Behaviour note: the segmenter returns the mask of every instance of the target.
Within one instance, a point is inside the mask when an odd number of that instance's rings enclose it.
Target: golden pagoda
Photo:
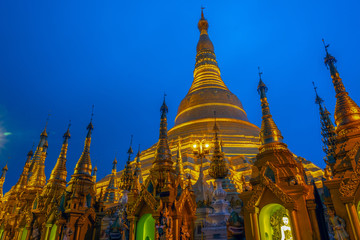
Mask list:
[[[63,137],[64,139],[61,149],[60,153],[55,166],[52,171],[49,179],[47,183],[43,188],[42,193],[36,196],[32,210],[33,219],[36,219],[35,224],[31,227],[29,229],[34,237],[41,236],[46,239],[52,236],[58,235],[60,232],[60,228],[58,228],[58,220],[61,214],[59,204],[61,200],[59,199],[64,199],[65,195],[67,171],[66,168],[68,141],[71,135],[69,130],[70,124]]]
[[[203,167],[203,173],[206,181],[213,181],[209,174],[211,159],[204,158],[202,163],[193,153],[192,144],[198,140],[204,140],[211,142],[213,138],[213,113],[216,112],[217,116],[217,127],[222,131],[217,135],[221,140],[221,145],[229,170],[223,186],[226,191],[234,192],[239,191],[244,188],[244,178],[248,182],[251,176],[251,163],[254,159],[260,146],[259,137],[260,129],[249,121],[245,111],[239,99],[227,87],[222,79],[214,51],[214,47],[208,35],[208,22],[205,18],[202,10],[200,19],[198,23],[198,28],[200,32],[200,37],[196,48],[197,52],[195,61],[194,78],[191,86],[187,94],[179,105],[174,127],[168,131],[168,138],[170,153],[175,162],[182,163],[181,168],[185,175],[190,176],[193,185],[199,177],[201,163]],[[154,161],[156,149],[156,144],[146,150],[142,151],[140,159],[141,163],[141,173],[144,180],[151,174],[150,170]],[[308,161],[304,160],[302,164],[306,164],[306,172],[309,181],[314,180],[317,186],[321,189],[322,185],[321,181],[323,172],[320,168]],[[109,175],[97,182],[97,194],[106,189],[111,175]],[[117,178],[121,178],[121,172],[117,172]],[[131,165],[140,165],[134,161]],[[179,146],[179,140],[181,138],[181,145]],[[178,160],[179,156],[181,156],[181,161]],[[296,159],[300,161],[301,157]]]
[[[97,167],[92,167],[90,155],[91,138],[93,129],[92,117],[88,126],[83,150],[69,182],[65,181],[68,173],[66,167],[68,143],[70,136],[69,127],[65,133],[59,156],[47,182],[44,171],[48,145],[46,127],[40,136],[40,141],[35,152],[29,151],[22,173],[17,183],[3,197],[0,193],[0,239],[7,240],[57,240],[108,239],[155,240],[234,239],[312,239],[328,239],[331,234],[338,239],[360,239],[359,211],[360,207],[360,167],[359,163],[360,109],[347,94],[334,64],[336,60],[326,51],[325,63],[329,66],[336,92],[337,102],[335,113],[336,128],[332,125],[329,113],[321,104],[321,99],[316,94],[321,114],[327,165],[323,190],[326,201],[322,201],[322,183],[323,171],[312,163],[293,154],[283,142],[283,136],[272,118],[266,93],[267,88],[260,76],[258,91],[260,95],[262,114],[261,129],[249,122],[241,102],[227,87],[221,78],[213,46],[208,34],[208,23],[202,11],[198,26],[201,35],[198,42],[193,82],[189,91],[179,106],[174,127],[168,131],[167,106],[164,99],[160,111],[159,141],[150,148],[140,152],[132,159],[133,150],[131,142],[125,168],[117,173],[117,159],[113,159],[111,174],[96,182]],[[0,191],[4,183],[7,170],[5,166],[0,177]],[[329,214],[324,214],[324,202]],[[327,231],[328,222],[332,228]],[[216,188],[212,187],[215,179]],[[213,116],[214,111],[216,115],[215,122]]]
[[[260,136],[261,144],[252,171],[252,176],[251,181],[252,189],[241,193],[240,196],[244,204],[243,211],[246,239],[254,240],[267,239],[321,239],[315,210],[316,206],[314,194],[314,186],[305,182],[305,172],[302,163],[297,161],[292,153],[288,150],[287,146],[283,141],[283,136],[273,120],[270,110],[266,94],[267,88],[261,78],[261,72],[258,90],[260,95],[262,112],[262,122]]]
[[[336,60],[328,51],[329,46],[324,43],[326,52],[325,61],[326,66],[329,68],[336,95],[335,120],[336,127],[335,134],[325,135],[324,129],[322,133],[324,137],[328,137],[329,141],[325,142],[325,147],[329,150],[327,156],[326,180],[324,183],[326,187],[326,194],[325,203],[328,209],[330,219],[334,233],[346,239],[360,239],[360,168],[359,160],[360,154],[360,109],[356,103],[352,100],[347,92],[335,66]],[[331,129],[331,121],[328,121],[324,128]]]
[[[249,122],[245,111],[239,99],[230,91],[222,80],[213,45],[208,34],[208,21],[206,20],[202,11],[198,26],[200,33],[200,37],[196,48],[197,52],[196,57],[193,82],[187,94],[180,104],[178,109],[174,127],[168,131],[169,148],[174,159],[179,155],[178,139],[181,138],[180,154],[182,157],[183,168],[186,175],[190,175],[194,184],[199,175],[199,171],[201,163],[194,157],[191,146],[197,139],[207,139],[210,143],[213,138],[213,112],[216,111],[217,115],[217,123],[221,131],[221,137],[224,151],[230,164],[231,177],[237,179],[236,173],[242,169],[247,168],[250,175],[250,166],[247,162],[248,158],[253,158],[257,154],[259,145],[259,128],[253,124]],[[156,144],[148,149],[143,151],[141,155],[141,160],[142,172],[144,179],[149,176],[151,167],[155,156]],[[205,178],[210,181],[211,177],[208,174],[208,169],[210,164],[209,160],[204,159],[203,165]]]
[[[130,223],[129,240],[140,240],[155,239],[164,240],[191,239],[195,217],[196,204],[194,194],[191,189],[192,186],[190,182],[185,182],[180,174],[177,174],[172,160],[168,142],[167,127],[167,115],[168,109],[164,101],[161,107],[161,115],[159,139],[156,147],[155,160],[150,171],[151,173],[144,183],[141,188],[134,191],[130,188],[127,211],[127,217]]]

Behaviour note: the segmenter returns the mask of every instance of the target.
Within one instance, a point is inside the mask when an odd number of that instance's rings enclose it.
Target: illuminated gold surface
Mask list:
[[[315,204],[309,204],[315,200],[314,193],[314,186],[305,179],[306,172],[301,158],[295,159],[295,157],[288,149],[286,145],[282,141],[282,137],[280,132],[272,118],[266,96],[267,86],[262,82],[260,73],[260,80],[258,88],[260,96],[262,111],[262,126],[260,136],[262,144],[256,157],[252,171],[251,183],[252,189],[241,193],[240,196],[244,203],[244,215],[245,221],[253,223],[245,226],[246,238],[253,239],[259,239],[259,232],[265,237],[263,223],[269,223],[274,224],[275,220],[271,218],[271,214],[264,214],[264,210],[275,204],[280,205],[287,211],[292,213],[292,226],[287,227],[293,231],[295,239],[320,239],[317,220],[311,217],[315,214]],[[252,229],[252,224],[256,224],[256,228]],[[300,229],[307,229],[307,231],[300,231]],[[295,219],[302,219],[298,221]]]
[[[18,182],[0,201],[0,230],[4,229],[6,239],[22,239],[22,229],[29,229],[28,240],[38,229],[41,239],[48,239],[51,226],[57,226],[56,239],[63,237],[65,227],[72,230],[72,238],[81,239],[97,239],[93,236],[99,236],[99,226],[104,216],[117,207],[121,192],[119,188],[128,192],[128,201],[126,207],[129,221],[130,239],[133,240],[137,222],[144,214],[151,214],[160,227],[161,215],[173,220],[173,226],[165,235],[166,239],[180,239],[180,232],[184,229],[194,232],[194,226],[196,206],[194,193],[191,185],[195,182],[211,181],[210,175],[215,178],[226,178],[230,184],[226,191],[233,191],[236,195],[242,191],[243,207],[246,232],[252,236],[258,229],[250,227],[257,225],[257,215],[260,209],[273,201],[284,206],[291,215],[290,223],[299,225],[293,227],[295,239],[319,239],[313,226],[317,219],[308,220],[314,208],[314,190],[310,180],[314,180],[317,187],[322,187],[323,171],[310,162],[291,153],[282,141],[282,136],[271,116],[266,96],[261,97],[263,116],[261,132],[259,128],[248,121],[246,114],[238,98],[228,90],[221,78],[213,46],[207,33],[208,23],[202,15],[198,25],[200,32],[200,38],[198,43],[193,83],[187,95],[180,104],[174,127],[167,132],[167,108],[165,102],[161,108],[161,117],[158,143],[138,154],[135,161],[131,163],[130,155],[124,171],[116,172],[116,159],[114,159],[112,173],[95,184],[96,174],[91,175],[90,145],[93,126],[90,122],[82,154],[77,163],[70,181],[66,188],[66,157],[68,142],[64,140],[58,160],[45,186],[44,164],[47,150],[46,129],[42,132],[40,142],[34,156],[30,152]],[[353,134],[346,131],[358,128],[356,115],[338,118],[344,121],[350,119],[338,133],[347,137]],[[210,159],[205,155],[198,159],[198,152],[208,153],[212,146],[214,120],[211,116],[215,110],[217,114],[216,124],[220,129],[221,134],[216,131],[213,151],[208,154],[214,157]],[[356,189],[358,182],[356,173],[353,181],[341,182],[341,193]],[[357,159],[357,150],[347,152],[347,158]],[[299,234],[299,229],[308,229],[303,233]],[[0,177],[0,188],[5,180]],[[346,100],[346,105],[351,105],[351,101]],[[202,164],[202,172],[200,176],[200,164]],[[198,143],[196,139],[205,139]],[[252,175],[251,185],[249,181]],[[144,177],[145,181],[139,180]]]

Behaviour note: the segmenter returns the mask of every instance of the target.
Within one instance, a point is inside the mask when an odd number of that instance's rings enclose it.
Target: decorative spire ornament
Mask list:
[[[166,104],[165,99],[166,94],[164,94],[164,100],[162,105],[160,109],[161,117],[159,135],[159,139],[157,145],[157,147],[155,153],[155,159],[153,163],[153,168],[164,167],[168,168],[168,169],[172,168],[173,162],[172,162],[170,149],[168,144],[167,127],[167,118],[168,108]]]
[[[32,149],[28,152],[25,164],[23,168],[22,174],[20,176],[16,184],[14,185],[13,190],[12,192],[15,193],[22,191],[26,186],[28,181],[28,176],[29,168],[31,163],[31,159],[33,155],[33,153]]]
[[[197,49],[196,62],[194,72],[194,79],[191,87],[188,94],[206,88],[217,88],[225,90],[229,90],[228,89],[222,80],[220,74],[220,70],[217,63],[213,44],[210,39],[207,31],[209,26],[208,21],[205,19],[203,9],[202,7],[201,12],[201,17],[198,23],[198,28],[200,32],[200,37],[197,45]]]
[[[52,171],[51,175],[50,176],[49,182],[57,181],[62,183],[65,188],[66,184],[67,171],[66,168],[67,155],[68,145],[68,140],[71,138],[70,131],[71,122],[70,121],[67,130],[63,136],[63,142],[62,146],[61,151],[56,164]]]
[[[31,176],[32,176],[35,169],[33,168],[37,165],[35,164],[40,161],[41,160],[39,160],[41,156],[43,151],[46,151],[47,147],[47,138],[48,136],[46,131],[49,119],[49,117],[48,115],[44,129],[40,135],[40,140],[33,156],[32,160],[31,160],[28,172],[28,183],[30,180]]]
[[[260,71],[260,67],[258,67],[259,71],[259,82],[258,87],[257,89],[260,96],[262,112],[262,120],[260,136],[260,140],[262,144],[263,145],[271,143],[282,143],[283,138],[280,131],[277,127],[274,121],[270,112],[269,103],[268,104],[266,93],[268,89],[264,82],[262,81],[262,77],[261,77],[263,73]]]
[[[28,173],[28,187],[32,189],[40,189],[46,185],[45,167],[46,151],[48,147],[47,138],[47,132],[46,132],[48,121],[49,116],[48,116],[45,127],[43,131],[40,136],[40,140],[30,165]]]
[[[2,169],[2,172],[0,178],[0,203],[1,201],[1,200],[3,196],[3,185],[5,181],[6,174],[8,170],[7,163],[6,164]]]
[[[331,120],[329,111],[326,108],[323,103],[325,101],[321,98],[320,98],[317,92],[317,88],[314,83],[312,81],[316,95],[315,99],[315,103],[319,105],[320,116],[321,128],[321,133],[323,137],[322,140],[324,145],[323,147],[323,151],[324,151],[326,155],[324,159],[327,165],[328,164],[332,168],[335,163],[335,157],[334,159],[335,154],[336,144],[336,137],[335,128]]]
[[[96,183],[97,172],[98,170],[96,164],[94,168],[93,167],[92,178],[94,183]]]
[[[104,202],[109,203],[114,203],[117,197],[116,194],[117,189],[116,178],[116,170],[117,160],[115,156],[113,163],[112,172],[112,174],[111,172],[109,183],[106,189],[104,197]]]
[[[92,169],[90,155],[91,135],[94,128],[92,123],[94,112],[94,106],[93,104],[92,109],[91,120],[87,127],[87,133],[82,154],[79,159],[75,167],[74,174],[75,175],[84,174],[90,177],[91,177]]]
[[[181,139],[179,136],[178,140],[178,144],[177,155],[176,162],[175,171],[178,177],[179,176],[183,181],[185,177],[185,175],[183,165],[182,159],[181,148]]]
[[[228,173],[228,171],[225,160],[225,156],[223,152],[221,150],[221,146],[220,141],[218,135],[219,129],[216,122],[216,112],[214,112],[214,125],[213,129],[214,133],[214,147],[213,154],[209,170],[209,175],[215,179],[222,179],[226,177]]]
[[[140,152],[140,143],[139,145],[138,152],[136,156],[135,168],[134,172],[134,176],[139,179],[139,183],[142,183],[143,182],[141,170]]]
[[[133,178],[134,180],[134,175],[132,170],[131,161],[131,156],[133,153],[132,147],[132,143],[133,135],[131,135],[130,147],[129,148],[127,152],[128,156],[128,161],[127,159],[125,167],[120,177],[119,184],[119,188],[126,191],[130,191],[132,184]]]
[[[356,103],[350,98],[345,88],[337,70],[335,64],[337,61],[328,51],[329,44],[325,44],[324,38],[323,41],[326,54],[324,62],[330,71],[331,76],[332,80],[335,90],[337,99],[336,104],[334,117],[336,126],[337,126],[336,131],[337,134],[343,130],[343,129],[352,128],[355,122],[360,125],[360,109]]]

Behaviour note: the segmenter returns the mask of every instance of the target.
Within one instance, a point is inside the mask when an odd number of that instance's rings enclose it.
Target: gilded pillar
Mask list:
[[[180,239],[180,229],[179,220],[179,216],[174,216],[173,219],[173,226],[174,232],[173,230],[174,238],[175,239]]]
[[[359,218],[355,207],[353,203],[347,203],[345,204],[348,216],[353,234],[356,240],[359,239],[360,239],[360,229]]]
[[[256,240],[260,240],[259,224],[257,223],[259,223],[258,216],[259,212],[258,208],[255,208],[255,211],[250,213],[251,219],[251,223],[253,239]]]
[[[41,240],[42,239],[43,240],[47,240],[49,237],[49,232],[51,228],[52,224],[47,224],[45,225],[46,231],[45,229],[45,234],[42,234]]]
[[[19,239],[19,236],[22,232],[23,228],[19,228],[15,231],[14,238],[15,239]],[[4,239],[6,239],[5,237]]]
[[[81,225],[76,225],[76,231],[75,229],[76,234],[74,240],[80,240]]]
[[[316,204],[313,202],[309,203],[307,203],[307,207],[309,212],[312,229],[315,235],[316,239],[321,239],[320,232],[317,219],[315,209],[316,211]]]
[[[129,236],[129,240],[135,240],[136,234],[136,222],[137,218],[132,216],[133,217],[128,217],[128,218],[130,222]]]
[[[25,227],[27,230],[26,240],[30,240],[30,237],[32,233],[32,227],[28,226],[30,227]]]
[[[61,237],[63,229],[62,231],[62,225],[58,222],[54,223],[57,225],[56,237],[55,240],[61,240],[62,238]]]
[[[294,231],[292,231],[296,240],[301,240],[299,229],[297,218],[297,214],[295,210],[293,210],[295,209],[291,210],[291,214],[292,230]]]

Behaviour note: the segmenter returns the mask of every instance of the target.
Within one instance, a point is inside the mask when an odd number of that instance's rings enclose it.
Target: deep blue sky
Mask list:
[[[314,93],[311,82],[316,81],[319,93],[332,114],[335,106],[335,95],[329,74],[323,63],[324,51],[321,39],[325,38],[331,45],[329,50],[338,60],[338,69],[350,96],[360,104],[360,83],[358,73],[360,51],[359,42],[360,34],[359,1],[312,1],[267,1],[263,0],[239,1],[116,1],[112,0],[100,1],[13,1],[5,0],[0,2],[0,77],[2,84],[0,99],[1,145],[0,168],[8,161],[9,170],[4,189],[8,190],[17,180],[23,168],[27,152],[31,149],[33,142],[37,144],[49,111],[51,115],[48,126],[49,142],[48,156],[46,160],[46,175],[49,176],[59,154],[63,134],[70,118],[72,122],[67,168],[69,178],[81,153],[92,104],[95,104],[94,128],[91,155],[93,163],[98,165],[99,178],[111,172],[111,164],[115,155],[119,159],[118,170],[123,168],[131,134],[134,134],[134,145],[141,144],[143,149],[149,147],[157,141],[159,124],[159,110],[165,90],[169,109],[169,127],[173,127],[178,105],[191,86],[198,36],[197,24],[202,4],[206,6],[205,15],[209,22],[209,34],[214,45],[223,80],[242,102],[251,122],[259,126],[261,122],[260,104],[256,89],[258,83],[257,66],[261,66],[264,73],[263,78],[269,89],[268,95],[272,114],[291,151],[323,167],[323,157],[318,109],[314,102]],[[12,132],[7,136],[2,135],[6,132]]]

